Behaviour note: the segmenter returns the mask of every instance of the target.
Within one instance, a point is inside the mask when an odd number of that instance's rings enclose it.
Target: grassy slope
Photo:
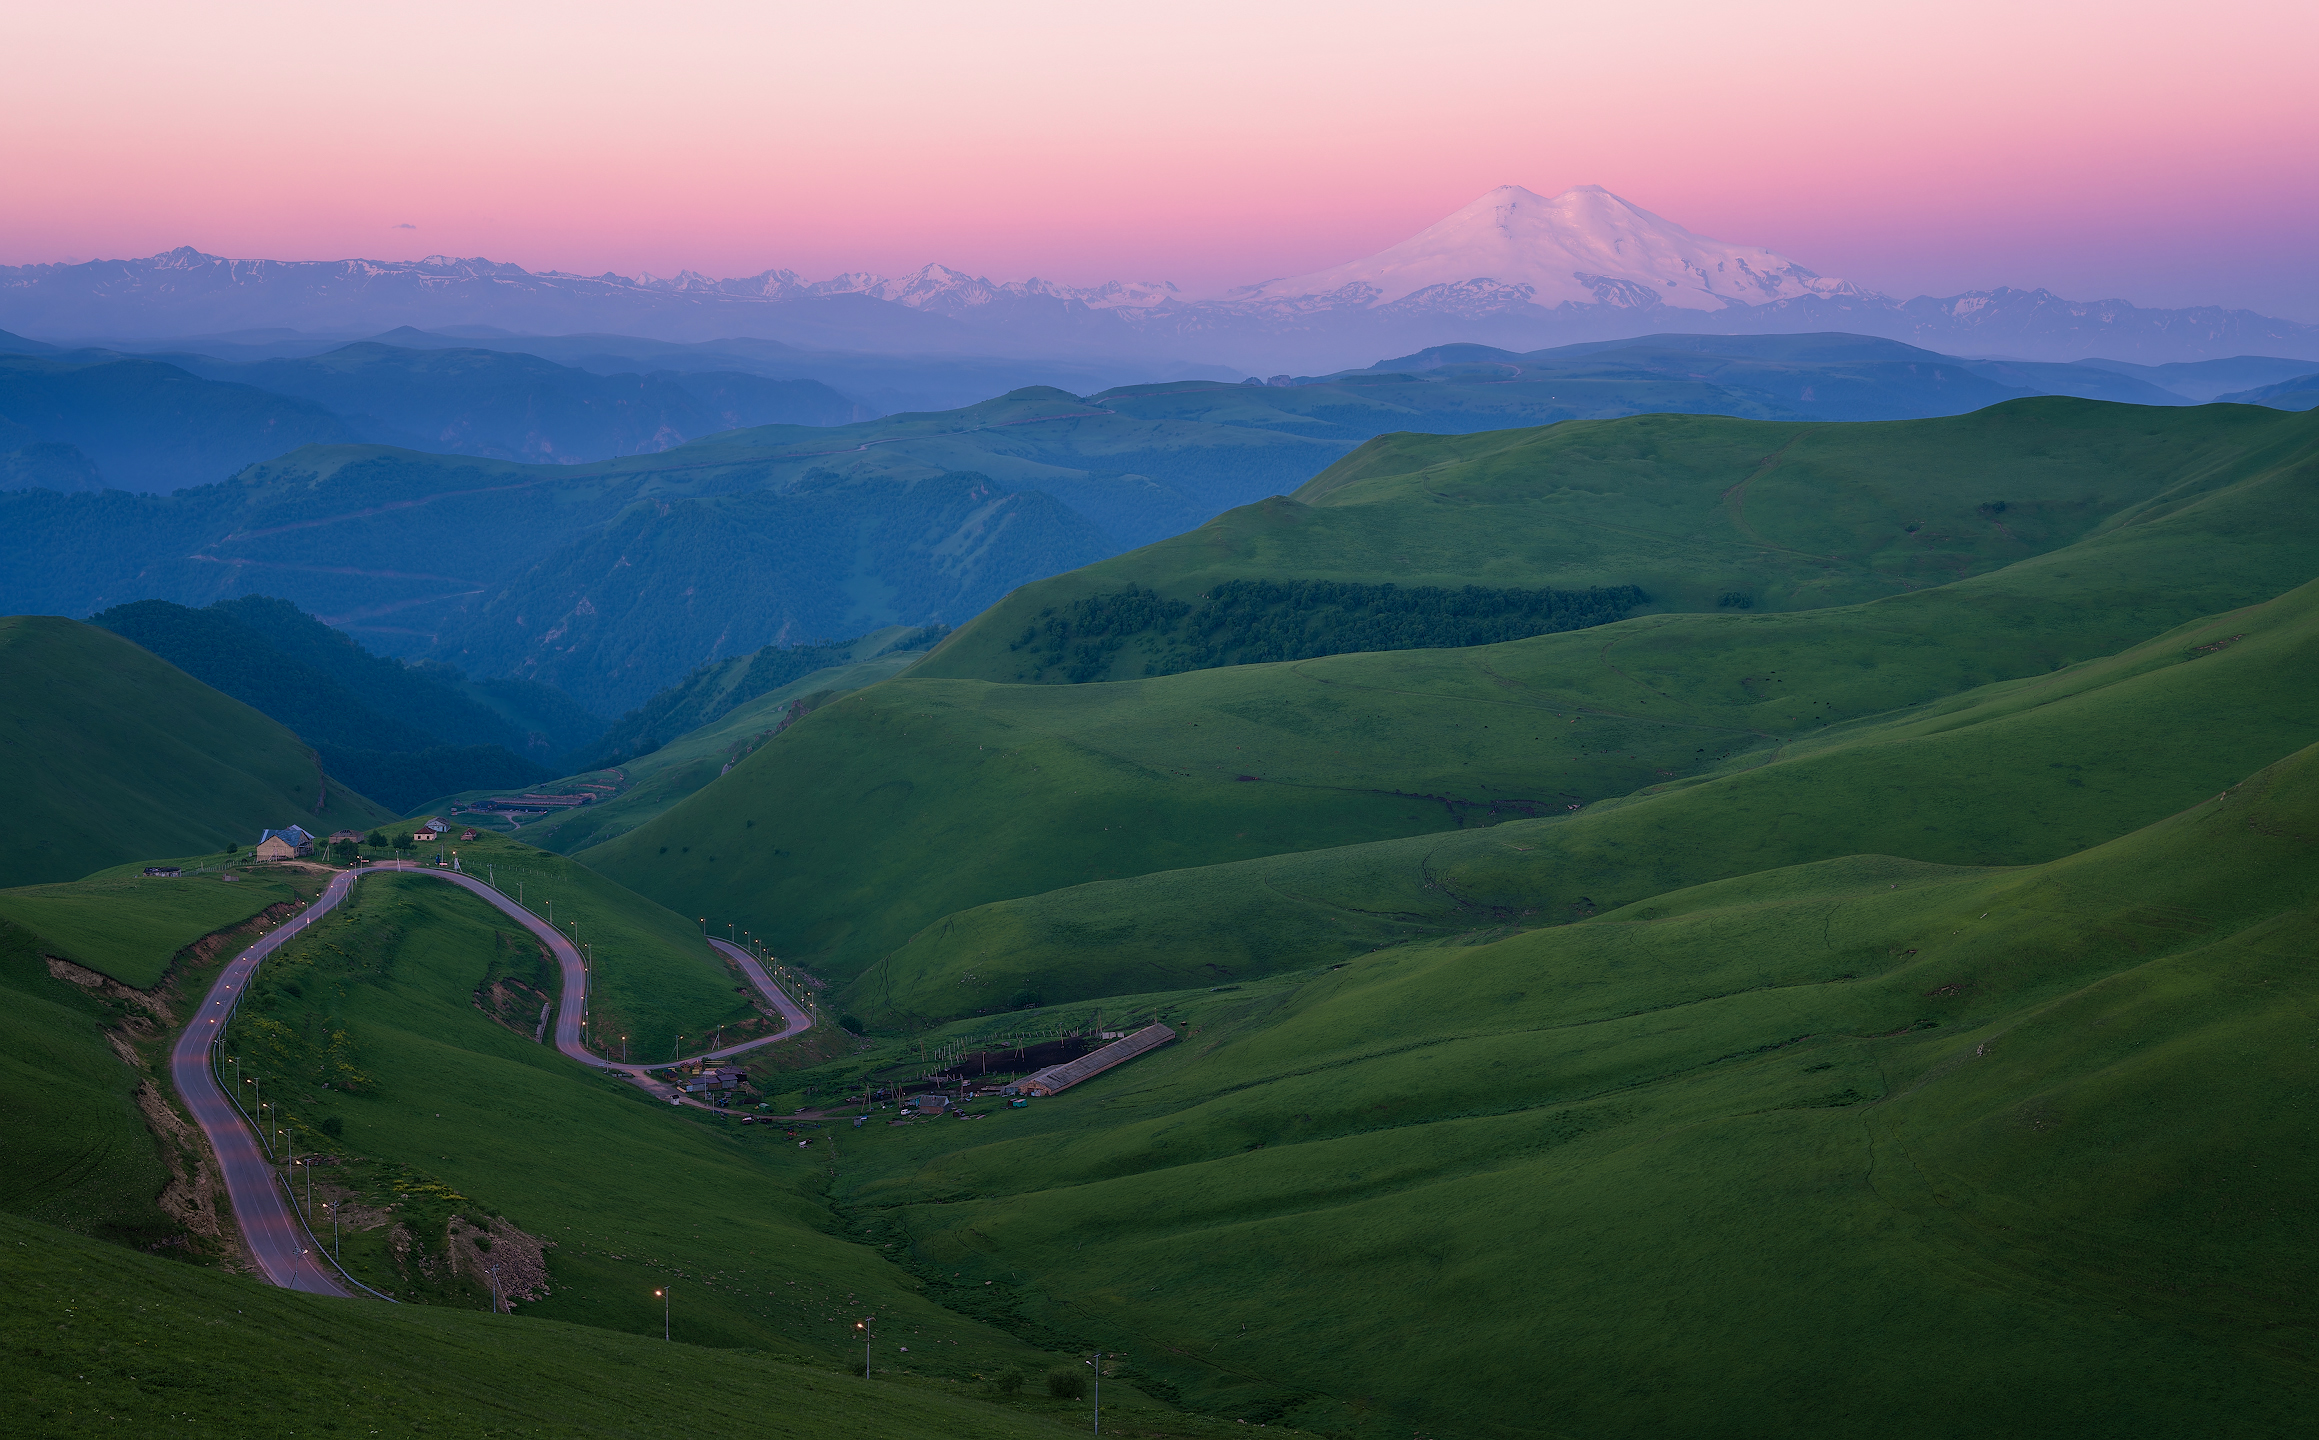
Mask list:
[[[882,1360],[897,1369],[959,1377],[1047,1359],[1017,1342],[929,1303],[909,1276],[843,1235],[819,1198],[833,1164],[842,1171],[855,1136],[801,1151],[778,1130],[672,1109],[483,1017],[470,996],[503,959],[506,922],[477,898],[418,877],[370,878],[349,903],[290,944],[254,988],[226,1044],[290,1116],[304,1147],[336,1154],[318,1184],[353,1184],[366,1204],[400,1199],[394,1218],[439,1254],[448,1213],[494,1213],[551,1242],[552,1294],[521,1306],[524,1314],[637,1333],[657,1332],[662,1319],[652,1291],[673,1281],[679,1326],[696,1344],[779,1349],[842,1364],[861,1314],[879,1314],[884,1335],[919,1357]],[[403,1296],[481,1309],[481,1292],[396,1269],[383,1229],[348,1236],[345,1263],[361,1278]],[[350,1054],[358,1093],[321,1087]],[[319,1126],[334,1116],[343,1130],[334,1141]]]
[[[151,1245],[175,1237],[179,1228],[155,1204],[171,1175],[133,1100],[139,1079],[107,1044],[102,1031],[122,1018],[126,1007],[49,975],[40,938],[11,923],[0,923],[0,1097],[0,1152],[9,1157],[0,1170],[0,1213],[22,1215],[129,1245]]]
[[[1403,939],[1512,924],[1551,924],[1716,878],[1851,853],[1881,853],[1940,863],[2015,864],[2052,859],[2144,825],[2319,733],[2319,703],[2306,679],[2319,665],[2319,580],[2268,603],[2196,622],[2109,657],[2036,677],[1990,685],[1877,718],[1828,728],[1712,767],[1720,772],[1696,781],[1650,783],[1632,797],[1552,818],[1081,885],[951,914],[915,935],[872,974],[861,998],[872,1014],[947,1016],[1000,1005],[1026,986],[1051,1001],[1229,980],[1331,960]]]
[[[314,1298],[123,1251],[12,1218],[0,1218],[0,1268],[14,1296],[0,1327],[9,1354],[10,1413],[29,1433],[64,1434],[107,1428],[262,1436],[328,1433],[642,1437],[684,1431],[802,1437],[869,1434],[901,1440],[980,1440],[1084,1433],[1080,1407],[1044,1401],[995,1405],[964,1386],[882,1375],[870,1384],[819,1366],[583,1327],[462,1312]],[[1209,1428],[1176,1421],[1168,1433],[1213,1433]]]
[[[592,1032],[614,1037],[626,1033],[636,1057],[668,1053],[680,1034],[698,1038],[715,1026],[755,1017],[757,1013],[734,987],[740,983],[702,939],[698,921],[675,914],[567,857],[492,833],[450,846],[468,873],[491,881],[561,929],[591,947],[594,964],[589,1016]]]
[[[61,954],[150,992],[153,1002],[173,1015],[187,1014],[186,998],[205,990],[216,964],[178,953],[191,941],[232,924],[264,906],[310,896],[321,887],[318,876],[246,871],[234,887],[192,878],[173,882],[97,876],[84,883],[10,892],[0,899],[0,1154],[0,1213],[20,1215],[125,1244],[215,1251],[217,1243],[187,1232],[182,1203],[166,1214],[160,1202],[172,1179],[169,1147],[159,1145],[136,1101],[141,1084],[165,1094],[166,1027],[152,1023],[150,1007],[54,977],[45,958]],[[106,926],[92,924],[91,901],[111,920]],[[212,888],[230,898],[220,905],[201,899]],[[175,959],[171,984],[154,987]]]
[[[1456,829],[1581,805],[1763,759],[1808,734],[2122,649],[2176,624],[2282,592],[2319,569],[2319,488],[2312,484],[2313,449],[2298,430],[2279,442],[2275,417],[2199,469],[2138,482],[2147,499],[2083,521],[2090,536],[1992,572],[1859,605],[1790,613],[1664,615],[1469,651],[1390,652],[1069,688],[921,678],[949,652],[940,649],[907,678],[847,698],[805,719],[708,790],[589,857],[609,874],[681,908],[731,914],[794,960],[850,977],[935,921],[975,905],[1132,876]],[[2099,409],[2134,432],[2194,412],[2059,405],[2072,423]],[[1441,535],[1487,533],[1502,516],[1495,508],[1436,523]],[[1906,424],[1807,431],[1910,441]],[[2125,829],[2188,798],[2174,790],[2156,807],[2113,817]],[[1101,908],[1080,918],[1111,935],[1123,921]],[[1358,506],[1388,519],[1433,501]],[[1801,495],[1785,511],[1792,526],[1814,523]],[[1913,469],[1918,450],[1902,447],[1893,463]],[[2237,753],[2235,774],[2262,758]]]
[[[1019,590],[937,647],[918,675],[1012,680],[1023,667],[1007,648],[1043,608],[1137,584],[1185,598],[1220,578],[1323,578],[1424,585],[1641,585],[1664,611],[1713,611],[1725,593],[1745,594],[1759,612],[1850,604],[1987,572],[2126,522],[2160,495],[2191,496],[2312,450],[2319,426],[2246,407],[2154,409],[2047,398],[2014,402],[1952,419],[1811,426],[1664,414],[1459,437],[1392,435],[1370,442],[1284,499],[1241,508],[1184,535]],[[1129,653],[1114,673],[1139,674],[1142,657]]]
[[[875,1135],[840,1185],[850,1207],[973,1296],[983,1278],[1036,1277],[1002,1294],[1021,1323],[1053,1325],[1146,1358],[1190,1400],[1235,1414],[1371,1433],[1634,1435],[2284,1433],[2313,1395],[2319,1342],[2305,1297],[2319,1267],[2299,1198],[2319,1176],[2311,1110],[2292,1101],[2315,1083],[2309,927],[2319,916],[2319,750],[2306,750],[2190,810],[2092,850],[2036,867],[1977,871],[1867,855],[1754,874],[1487,945],[1432,941],[1220,995],[1164,996],[1184,1042],[988,1128],[940,1126]]]
[[[311,751],[288,730],[106,631],[53,616],[0,618],[0,729],[13,760],[0,777],[0,804],[11,820],[0,840],[0,883],[15,885],[70,879],[144,855],[215,851],[225,842],[254,843],[262,829],[299,823],[316,832],[375,824],[387,813],[333,782],[319,811],[321,778]]]
[[[736,707],[724,716],[620,767],[628,786],[610,800],[524,824],[522,837],[533,845],[573,854],[615,838],[654,818],[719,777],[730,764],[752,752],[768,732],[780,727],[792,702],[814,696],[844,694],[890,678],[921,658],[923,652],[904,652],[822,669]],[[890,637],[899,626],[870,638]]]
[[[170,879],[117,876],[0,891],[0,921],[10,922],[37,938],[42,953],[75,962],[136,988],[148,989],[160,980],[179,951],[205,936],[241,922],[273,904],[292,899],[297,892],[285,880],[263,869],[237,869],[238,883],[224,884],[217,872]]]

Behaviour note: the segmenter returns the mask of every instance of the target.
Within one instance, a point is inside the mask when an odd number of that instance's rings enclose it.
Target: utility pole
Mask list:
[[[1100,1379],[1103,1351],[1094,1353],[1094,1358],[1089,1362],[1093,1371],[1094,1434],[1100,1436]]]

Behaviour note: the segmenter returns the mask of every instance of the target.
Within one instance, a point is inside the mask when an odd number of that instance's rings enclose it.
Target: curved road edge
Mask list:
[[[261,961],[343,900],[361,876],[380,872],[428,875],[466,888],[527,927],[557,958],[562,978],[554,1036],[559,1052],[590,1067],[619,1074],[653,1094],[687,1104],[674,1088],[648,1078],[646,1065],[613,1062],[587,1049],[580,1037],[587,996],[587,972],[580,951],[539,917],[485,882],[459,872],[392,862],[336,874],[306,909],[229,961],[170,1051],[170,1076],[188,1111],[209,1141],[235,1217],[254,1260],[267,1280],[278,1287],[334,1296],[351,1295],[344,1281],[313,1251],[305,1227],[277,1185],[273,1164],[235,1102],[224,1094],[211,1065],[211,1050]],[[810,1015],[778,988],[753,956],[728,942],[708,942],[737,965],[787,1022],[780,1032],[686,1059],[721,1059],[794,1036],[813,1025]]]

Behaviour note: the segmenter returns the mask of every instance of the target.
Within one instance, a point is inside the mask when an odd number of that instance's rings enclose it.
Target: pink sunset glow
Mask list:
[[[0,176],[0,262],[145,255],[183,243],[232,256],[404,258],[446,252],[584,272],[906,271],[933,260],[996,277],[1171,279],[1192,293],[1323,268],[1396,242],[1503,182],[1543,192],[1596,183],[1705,235],[1772,248],[1816,270],[1903,295],[2008,283],[2167,305],[2218,303],[2319,320],[2319,107],[2307,69],[2319,46],[2319,6],[2286,0],[2186,8],[2142,3],[1672,3],[1659,6],[1333,3],[697,5],[413,3],[389,8],[262,3],[194,6],[110,0],[18,14],[1,99],[10,161]]]

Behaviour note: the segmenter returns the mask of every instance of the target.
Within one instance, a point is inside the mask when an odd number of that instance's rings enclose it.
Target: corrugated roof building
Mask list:
[[[1001,1094],[1039,1096],[1053,1095],[1091,1077],[1150,1051],[1176,1038],[1176,1032],[1163,1024],[1154,1023],[1104,1047],[1072,1060],[1043,1069],[1002,1089]]]

